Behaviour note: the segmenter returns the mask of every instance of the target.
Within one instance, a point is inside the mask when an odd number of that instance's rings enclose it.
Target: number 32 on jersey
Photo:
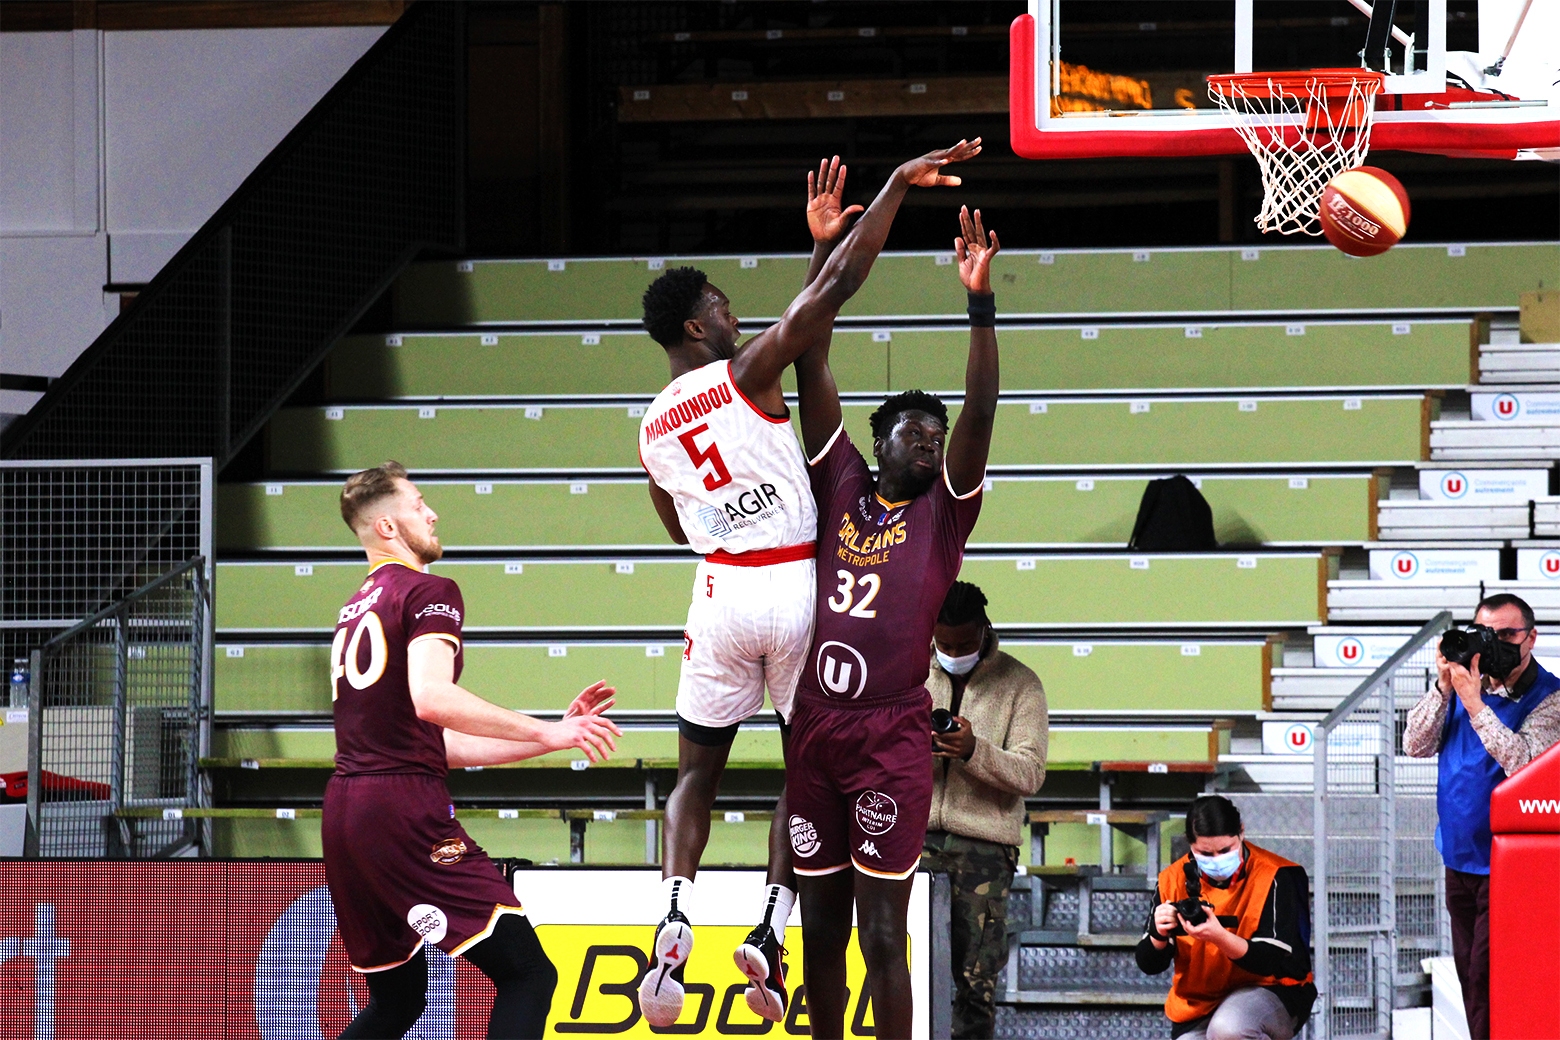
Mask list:
[[[366,611],[349,634],[348,627],[344,626],[337,630],[331,650],[331,673],[332,701],[337,700],[340,678],[345,677],[354,690],[362,690],[377,682],[384,673],[388,660],[388,647],[381,621],[373,611]],[[367,670],[358,670],[360,644],[366,638],[369,643],[369,663]]]
[[[836,573],[840,583],[834,594],[827,601],[830,609],[837,613],[848,613],[849,616],[870,619],[876,616],[876,609],[868,609],[880,592],[881,580],[877,573],[863,574],[858,578],[849,571],[840,570]],[[858,593],[864,593],[857,602],[856,597]]]

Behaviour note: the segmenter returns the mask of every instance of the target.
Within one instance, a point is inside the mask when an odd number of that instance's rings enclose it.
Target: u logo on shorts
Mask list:
[[[853,699],[859,696],[864,689],[867,676],[867,666],[862,654],[853,647],[838,641],[827,641],[819,647],[817,659],[817,677],[822,689],[834,695]]]

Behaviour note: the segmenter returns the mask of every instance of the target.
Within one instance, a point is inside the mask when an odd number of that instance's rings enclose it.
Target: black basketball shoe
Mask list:
[[[693,932],[686,916],[674,907],[657,927],[649,967],[639,987],[640,1008],[650,1025],[662,1028],[674,1025],[681,1014],[685,997],[684,968],[693,947]]]
[[[783,957],[786,952],[779,944],[770,925],[766,922],[754,928],[734,953],[734,962],[752,984],[745,992],[745,999],[751,1010],[762,1018],[778,1023],[784,1020],[788,1003]]]

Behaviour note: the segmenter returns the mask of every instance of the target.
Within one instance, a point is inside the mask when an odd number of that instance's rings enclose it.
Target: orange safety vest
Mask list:
[[[1211,1015],[1229,994],[1241,988],[1309,984],[1314,978],[1309,972],[1303,981],[1259,976],[1238,967],[1224,952],[1207,942],[1179,936],[1174,941],[1175,956],[1172,986],[1165,1003],[1165,1013],[1172,1022],[1189,1022]],[[1213,886],[1204,878],[1202,898],[1229,931],[1248,939],[1256,933],[1278,869],[1298,865],[1246,841],[1243,864],[1226,889]],[[1187,897],[1184,867],[1191,854],[1187,854],[1162,870],[1157,881],[1161,902],[1175,902]]]

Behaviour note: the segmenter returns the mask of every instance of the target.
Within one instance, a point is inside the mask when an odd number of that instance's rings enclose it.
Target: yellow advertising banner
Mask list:
[[[695,947],[684,973],[686,995],[683,1016],[674,1027],[653,1030],[640,1014],[636,993],[654,933],[654,927],[610,925],[543,925],[537,933],[560,975],[549,1020],[549,1034],[642,1037],[671,1034],[700,1036],[735,1035],[810,1035],[801,967],[805,939],[799,926],[787,931],[787,975],[792,998],[785,1023],[775,1024],[758,1017],[747,1007],[743,994],[749,983],[733,963],[732,954],[750,929],[739,926],[701,926],[695,928]],[[870,996],[863,991],[865,968],[854,936],[847,952],[847,1035],[874,1036]]]

